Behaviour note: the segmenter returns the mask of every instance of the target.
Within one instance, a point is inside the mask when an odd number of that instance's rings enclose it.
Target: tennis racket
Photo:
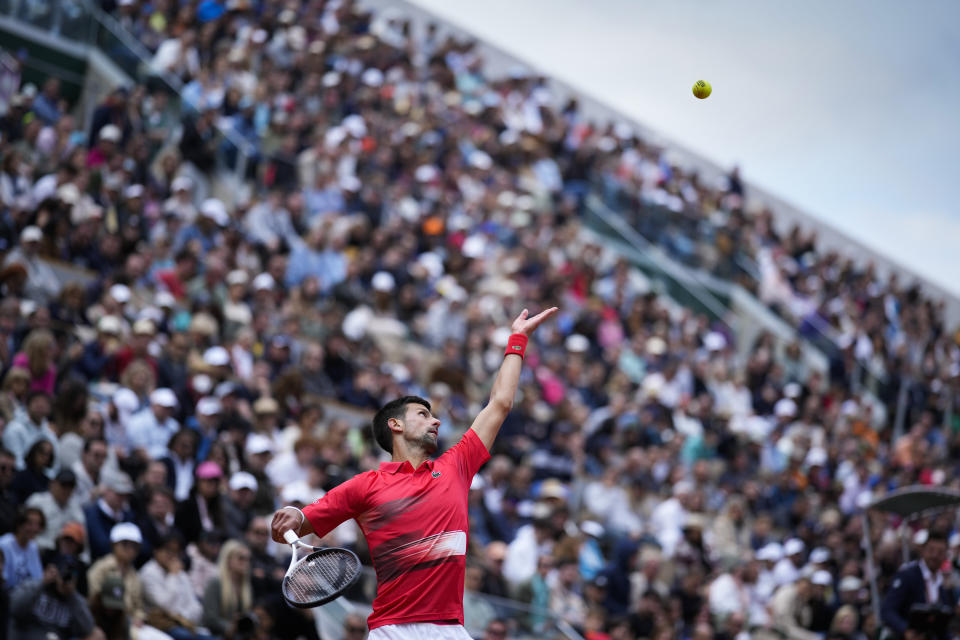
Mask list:
[[[290,606],[298,608],[309,608],[322,605],[338,597],[355,583],[361,575],[361,564],[358,558],[352,551],[341,548],[319,548],[303,543],[292,529],[284,532],[284,538],[292,547],[292,556],[290,565],[282,581],[282,594],[285,600]],[[297,551],[298,546],[313,551],[298,561]]]

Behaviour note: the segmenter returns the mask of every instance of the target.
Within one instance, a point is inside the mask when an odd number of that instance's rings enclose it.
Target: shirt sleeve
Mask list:
[[[445,453],[444,457],[448,456],[452,457],[455,465],[464,481],[469,484],[479,469],[492,456],[473,429],[468,429],[460,441]]]
[[[322,537],[348,519],[356,517],[364,511],[364,487],[367,483],[367,474],[361,474],[339,485],[311,504],[304,507],[302,511],[311,524],[317,537]]]

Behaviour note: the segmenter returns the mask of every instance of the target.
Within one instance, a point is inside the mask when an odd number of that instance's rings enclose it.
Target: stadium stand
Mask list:
[[[574,99],[553,94],[547,79],[517,67],[502,75],[488,73],[477,43],[435,28],[415,29],[401,11],[373,13],[351,0],[152,2],[105,0],[99,6],[39,0],[4,1],[3,16],[81,39],[87,21],[97,24],[94,43],[130,81],[66,99],[54,74],[35,84],[20,81],[31,59],[9,51],[0,88],[0,344],[2,447],[0,451],[0,526],[4,587],[16,633],[35,632],[28,604],[45,572],[75,582],[102,636],[247,638],[339,637],[354,630],[372,595],[369,580],[336,606],[336,624],[285,610],[277,586],[285,551],[267,539],[268,517],[281,504],[303,504],[380,459],[367,425],[374,409],[397,395],[422,394],[438,407],[446,447],[458,439],[486,399],[517,303],[562,307],[557,324],[541,329],[529,351],[520,397],[470,495],[471,543],[465,598],[466,626],[474,637],[657,638],[873,638],[896,605],[878,599],[892,590],[903,543],[925,549],[946,529],[951,563],[943,590],[959,585],[956,522],[944,515],[915,519],[908,527],[864,507],[895,489],[918,484],[957,490],[958,421],[954,413],[960,351],[943,309],[922,287],[820,246],[814,233],[777,226],[775,209],[751,210],[749,187],[734,170],[720,182],[668,161],[666,151],[624,123],[592,120]],[[597,221],[612,213],[683,272],[745,289],[792,329],[788,341],[763,330],[746,342],[724,304],[688,304],[614,248],[632,237]],[[356,527],[347,522],[322,542],[353,548],[369,563]],[[871,518],[871,559],[863,542],[863,519]],[[822,367],[803,357],[808,349],[821,354]]]

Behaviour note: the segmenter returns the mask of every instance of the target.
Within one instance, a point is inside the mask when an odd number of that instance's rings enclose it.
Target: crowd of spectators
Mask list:
[[[957,488],[958,437],[951,410],[960,353],[937,304],[912,287],[816,247],[816,238],[799,230],[777,233],[772,212],[750,213],[738,174],[719,185],[704,184],[621,124],[591,122],[573,100],[558,103],[545,78],[518,69],[502,78],[489,77],[475,43],[446,36],[433,26],[418,34],[398,15],[370,15],[348,0],[182,2],[118,0],[103,7],[153,53],[149,75],[113,92],[94,110],[89,128],[74,118],[56,79],[19,89],[0,118],[0,372],[0,537],[4,598],[15,637],[202,638],[317,637],[310,617],[287,610],[278,598],[284,551],[268,540],[267,518],[282,504],[304,504],[382,458],[365,423],[379,405],[399,395],[422,395],[433,402],[446,447],[456,441],[483,404],[518,307],[560,306],[557,322],[541,328],[530,347],[518,400],[470,494],[471,540],[465,595],[466,626],[476,636],[553,635],[560,619],[588,638],[739,638],[777,630],[792,638],[857,639],[876,635],[862,537],[863,506],[892,489],[916,483]],[[595,193],[676,257],[748,287],[798,325],[798,340],[784,345],[765,333],[752,345],[737,345],[728,327],[652,293],[647,279],[583,228],[589,193]],[[947,517],[914,522],[911,545],[944,545],[942,593],[957,586],[960,540]],[[902,556],[895,523],[874,515],[878,591],[887,594]],[[799,354],[802,337],[815,338],[831,358],[827,371],[813,370]],[[894,438],[893,411],[900,381],[907,380],[908,431]],[[347,522],[323,542],[353,547],[369,562],[356,527]],[[225,180],[222,169],[242,171],[243,185]]]

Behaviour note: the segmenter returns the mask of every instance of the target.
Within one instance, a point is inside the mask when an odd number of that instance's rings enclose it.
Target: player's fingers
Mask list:
[[[546,310],[545,310],[533,317],[530,321],[535,327],[540,324],[549,317],[558,311],[558,307],[552,307]]]

